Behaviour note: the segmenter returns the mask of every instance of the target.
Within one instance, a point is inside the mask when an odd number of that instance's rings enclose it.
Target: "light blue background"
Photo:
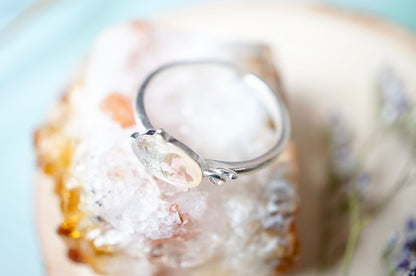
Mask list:
[[[32,183],[34,161],[31,136],[34,129],[41,121],[50,105],[58,96],[69,74],[86,53],[90,44],[99,31],[108,26],[130,18],[142,18],[158,12],[180,7],[198,4],[208,0],[141,0],[137,1],[83,0],[0,0],[0,175],[0,275],[43,275],[44,273],[35,237],[33,216]],[[326,0],[331,3],[376,14],[402,24],[416,31],[416,0]]]

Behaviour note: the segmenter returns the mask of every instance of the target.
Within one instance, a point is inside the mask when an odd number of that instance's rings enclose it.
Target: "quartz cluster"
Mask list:
[[[169,179],[189,184],[201,181],[200,172],[189,169],[191,165],[177,152],[150,158],[158,158],[158,170],[163,180],[155,178],[137,159],[130,146],[129,136],[136,131],[131,103],[140,84],[147,75],[159,66],[171,61],[198,58],[223,58],[239,63],[248,70],[254,71],[278,89],[277,78],[266,47],[257,45],[217,46],[223,43],[196,36],[173,34],[142,22],[132,22],[108,30],[99,37],[80,75],[60,103],[56,115],[36,132],[36,141],[39,163],[45,173],[53,178],[56,184],[64,219],[58,231],[65,238],[73,260],[87,263],[98,273],[122,275],[275,275],[297,262],[297,240],[294,228],[294,221],[298,206],[296,187],[296,168],[292,143],[277,161],[257,173],[243,176],[222,186],[213,185],[204,179],[198,187],[188,190],[169,184]],[[207,158],[232,161],[254,157],[268,149],[275,139],[275,126],[271,124],[267,113],[252,91],[242,85],[236,78],[218,69],[201,70],[176,72],[172,75],[164,74],[149,87],[145,104],[154,127],[164,127],[173,135]],[[149,141],[142,139],[143,156],[151,154]]]

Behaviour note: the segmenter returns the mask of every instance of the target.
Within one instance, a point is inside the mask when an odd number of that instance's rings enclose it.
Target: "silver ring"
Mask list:
[[[253,74],[244,72],[235,64],[219,60],[203,60],[201,61],[189,61],[170,63],[158,68],[145,79],[138,91],[134,106],[136,121],[141,135],[137,132],[131,135],[131,143],[134,153],[142,164],[157,178],[183,189],[197,187],[205,176],[213,183],[220,185],[230,179],[236,179],[239,174],[252,172],[265,166],[274,160],[284,150],[290,135],[290,125],[288,112],[284,104],[270,86],[261,79]],[[165,129],[155,129],[149,121],[144,104],[144,98],[146,89],[155,76],[161,72],[181,66],[190,66],[203,64],[226,67],[241,75],[242,81],[256,90],[260,99],[266,107],[274,124],[278,129],[278,138],[275,144],[265,153],[255,158],[243,161],[234,162],[205,159],[186,145],[173,137]]]

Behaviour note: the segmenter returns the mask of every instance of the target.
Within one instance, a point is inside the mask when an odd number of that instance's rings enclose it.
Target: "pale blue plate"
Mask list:
[[[51,0],[0,0],[0,166],[0,267],[1,275],[11,276],[16,275],[35,276],[44,274],[41,259],[35,237],[33,216],[32,183],[34,160],[32,149],[32,132],[41,121],[52,102],[59,96],[69,74],[86,54],[90,44],[99,31],[110,25],[132,18],[143,18],[157,12],[192,4],[204,2],[208,0],[188,0],[128,1],[90,0],[86,1],[76,0],[57,1]],[[347,3],[351,7],[376,13],[395,20],[416,29],[416,0],[387,1],[332,0],[328,1],[343,5]]]

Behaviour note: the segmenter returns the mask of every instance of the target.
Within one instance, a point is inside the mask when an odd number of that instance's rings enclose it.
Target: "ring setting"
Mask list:
[[[179,145],[177,140],[168,134],[166,130],[162,129],[158,129],[156,130],[150,130],[143,134],[135,133],[132,136],[132,147],[136,155],[142,164],[155,176],[171,184],[184,188],[192,188],[198,186],[202,180],[203,176],[201,165],[199,160],[191,156]]]

